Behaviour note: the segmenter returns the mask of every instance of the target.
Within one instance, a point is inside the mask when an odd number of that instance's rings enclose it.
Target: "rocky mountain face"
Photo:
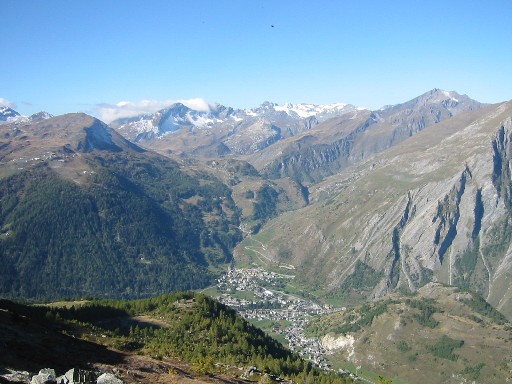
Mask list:
[[[417,129],[421,131],[368,160],[364,160],[310,189],[311,203],[308,207],[282,215],[261,231],[262,245],[275,261],[295,265],[308,283],[322,286],[331,295],[356,300],[379,297],[394,290],[414,291],[430,281],[439,281],[476,290],[492,304],[508,316],[512,316],[512,296],[510,288],[512,247],[510,227],[512,218],[510,207],[510,177],[512,126],[512,103],[474,109],[480,105],[464,106],[466,112],[454,114],[453,107],[460,99],[455,100],[441,103],[439,112],[429,113],[435,123],[429,125],[423,120],[405,118],[412,132]],[[410,117],[425,107],[423,99],[439,95],[434,92],[402,106],[386,109],[379,115],[374,111],[372,120],[382,117],[393,132],[403,132],[403,123],[392,125],[402,117]],[[367,129],[368,136],[383,126],[376,123]],[[244,255],[243,242],[237,250],[239,257]],[[455,116],[439,121],[443,113]]]

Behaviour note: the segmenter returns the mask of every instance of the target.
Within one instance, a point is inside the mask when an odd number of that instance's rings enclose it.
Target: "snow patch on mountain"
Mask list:
[[[306,104],[305,103],[297,104],[286,103],[282,106],[276,105],[275,108],[276,111],[283,111],[290,115],[294,113],[300,117],[305,118],[325,113],[331,113],[336,111],[343,112],[347,105],[348,104],[340,103],[328,104],[324,105]]]
[[[455,96],[455,94],[454,92],[446,91],[441,91],[443,95],[447,98],[452,100],[456,102],[460,102],[459,101]]]
[[[230,108],[225,107],[219,104],[210,104],[206,110],[200,109],[193,109],[181,103],[175,103],[169,107],[152,114],[146,114],[115,120],[109,125],[113,128],[116,129],[129,139],[137,141],[144,139],[158,138],[186,127],[204,129],[229,120],[236,122],[234,111]]]

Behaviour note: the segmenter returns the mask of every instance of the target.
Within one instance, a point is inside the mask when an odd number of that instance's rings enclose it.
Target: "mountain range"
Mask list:
[[[62,182],[88,199],[98,223],[90,232],[99,256],[103,249],[114,250],[115,258],[98,261],[105,269],[117,264],[124,256],[133,261],[123,265],[131,270],[137,266],[163,271],[171,264],[203,266],[213,273],[217,266],[230,262],[233,246],[235,262],[255,261],[254,253],[249,252],[246,242],[258,240],[267,262],[289,264],[297,268],[298,280],[321,296],[353,302],[376,298],[396,290],[415,291],[432,280],[476,290],[509,317],[512,313],[509,285],[510,267],[510,118],[512,114],[510,104],[485,105],[453,91],[434,89],[409,101],[372,111],[346,104],[317,105],[264,103],[255,109],[239,110],[214,104],[206,111],[197,111],[178,103],[156,113],[113,121],[109,126],[84,114],[22,118],[5,109],[6,121],[0,125],[2,140],[0,150],[3,197],[1,215],[3,257],[10,257],[3,274],[10,277],[3,289],[23,275],[28,264],[53,270],[56,258],[45,250],[31,263],[23,261],[27,254],[27,240],[33,238],[35,230],[17,228],[20,212],[29,212],[23,205],[30,193],[29,179],[42,174],[53,188]],[[125,240],[105,243],[105,239],[122,239],[126,221],[122,216],[105,216],[105,208],[115,204],[111,198],[97,193],[109,190],[130,195],[121,203],[147,197],[147,210],[156,214],[147,224],[131,226],[129,238],[143,238],[151,230],[157,243],[141,248]],[[153,284],[141,283],[134,296],[164,289],[168,281]],[[69,243],[77,245],[71,253],[87,247],[68,233]],[[40,207],[43,181],[30,206]],[[110,292],[130,296],[131,292],[117,286]],[[136,212],[133,207],[121,206],[116,212]],[[183,232],[174,233],[175,224],[184,222]],[[163,252],[161,246],[170,241],[172,250]],[[206,284],[208,279],[190,284],[190,288]],[[171,280],[178,281],[181,271],[177,268]],[[53,216],[47,222],[58,222],[59,215]],[[247,238],[239,244],[243,231]],[[77,222],[91,221],[82,216]],[[34,222],[28,215],[24,223]],[[55,191],[47,192],[48,199]]]
[[[374,111],[341,103],[326,105],[298,104],[286,104],[282,106],[267,102],[254,109],[238,110],[218,105],[211,106],[209,111],[193,110],[179,103],[154,114],[116,120],[109,125],[132,141],[163,154],[197,159],[226,158],[236,158],[246,160],[267,178],[276,179],[287,177],[300,181],[317,182],[326,176],[334,174],[344,167],[392,146],[430,125],[435,124],[460,113],[480,108],[481,104],[464,95],[435,89],[408,102]]]
[[[9,107],[0,106],[0,123],[17,123],[43,120],[54,116],[46,112],[41,112],[34,114],[29,117],[21,115],[16,111]]]
[[[249,154],[262,149],[281,139],[295,135],[327,119],[357,110],[355,106],[338,103],[327,105],[299,104],[286,104],[282,106],[270,102],[266,102],[253,109],[237,110],[217,104],[209,106],[208,111],[194,110],[178,103],[156,113],[115,120],[109,124],[124,136],[139,144],[188,157],[212,157]]]

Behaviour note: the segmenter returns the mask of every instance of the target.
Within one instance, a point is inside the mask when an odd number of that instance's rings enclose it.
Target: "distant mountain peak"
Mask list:
[[[9,122],[20,117],[22,116],[16,111],[9,107],[5,106],[0,106],[0,122],[5,121]]]
[[[55,116],[45,111],[41,111],[30,116],[29,119],[34,122],[46,120],[54,117]]]
[[[30,131],[34,141],[39,140],[46,141],[52,143],[60,143],[67,147],[80,152],[90,152],[94,150],[105,150],[115,152],[123,150],[114,140],[113,135],[119,136],[116,132],[111,129],[103,122],[93,117],[83,113],[72,113],[33,121],[31,125],[27,127],[27,131]],[[47,116],[44,113],[42,117]]]
[[[425,97],[430,98],[434,100],[450,99],[454,100],[458,102],[460,97],[464,97],[455,91],[448,91],[436,88],[419,97]]]
[[[356,109],[356,107],[348,104],[342,103],[335,103],[319,105],[317,104],[302,103],[294,104],[290,103],[286,103],[282,106],[275,105],[274,107],[277,111],[294,112],[299,116],[305,118],[321,115],[326,113],[330,114],[334,114],[338,115],[346,112],[350,112]]]
[[[404,103],[393,105],[386,105],[378,111],[385,113],[394,113],[403,110],[420,110],[424,108],[433,108],[437,110],[443,110],[452,115],[458,114],[460,112],[474,110],[483,106],[484,104],[472,99],[466,95],[462,95],[454,91],[448,91],[437,88],[435,88],[415,98]]]
[[[9,107],[4,106],[0,106],[0,122],[13,123],[20,123],[35,122],[45,120],[52,117],[54,116],[46,112],[42,111],[34,114],[29,117],[21,115],[21,114]]]

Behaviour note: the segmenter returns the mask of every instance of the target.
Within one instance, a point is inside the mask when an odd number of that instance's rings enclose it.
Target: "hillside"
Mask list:
[[[304,286],[314,287],[315,293],[342,303],[358,302],[381,296],[394,290],[414,291],[430,281],[438,281],[476,290],[507,316],[512,316],[512,306],[510,286],[510,167],[510,150],[512,103],[504,103],[455,116],[426,128],[399,144],[310,188],[310,206],[284,214],[267,224],[254,239],[261,244],[261,252],[275,262],[295,265]],[[236,249],[236,259],[244,260],[252,256],[245,251],[248,244],[242,242]]]
[[[366,377],[377,374],[392,378],[394,383],[459,383],[463,382],[486,383],[506,382],[511,379],[512,325],[481,298],[468,292],[434,283],[430,283],[418,290],[415,295],[405,297],[394,294],[387,298],[378,300],[372,303],[354,307],[326,316],[311,323],[308,328],[309,332],[321,338],[323,345],[332,352],[329,359],[334,365],[352,368],[358,365],[361,376]]]
[[[169,159],[144,150],[132,144],[98,120],[86,115],[70,114],[35,122],[0,124],[0,176],[0,295],[9,298],[51,298],[90,295],[114,297],[141,297],[170,291],[203,287],[209,284],[214,276],[212,268],[230,262],[232,247],[242,238],[238,226],[239,214],[228,187],[210,174],[193,170]]]
[[[326,374],[300,359],[261,331],[245,321],[232,310],[219,303],[200,294],[186,293],[177,293],[136,301],[117,301],[109,300],[67,303],[56,303],[49,305],[28,306],[3,300],[0,304],[0,367],[35,372],[42,366],[50,366],[58,372],[65,372],[73,367],[91,371],[114,372],[128,383],[150,382],[159,383],[176,382],[247,383],[260,381],[273,382],[270,377],[292,378],[296,382],[346,383],[351,381],[335,374]]]

